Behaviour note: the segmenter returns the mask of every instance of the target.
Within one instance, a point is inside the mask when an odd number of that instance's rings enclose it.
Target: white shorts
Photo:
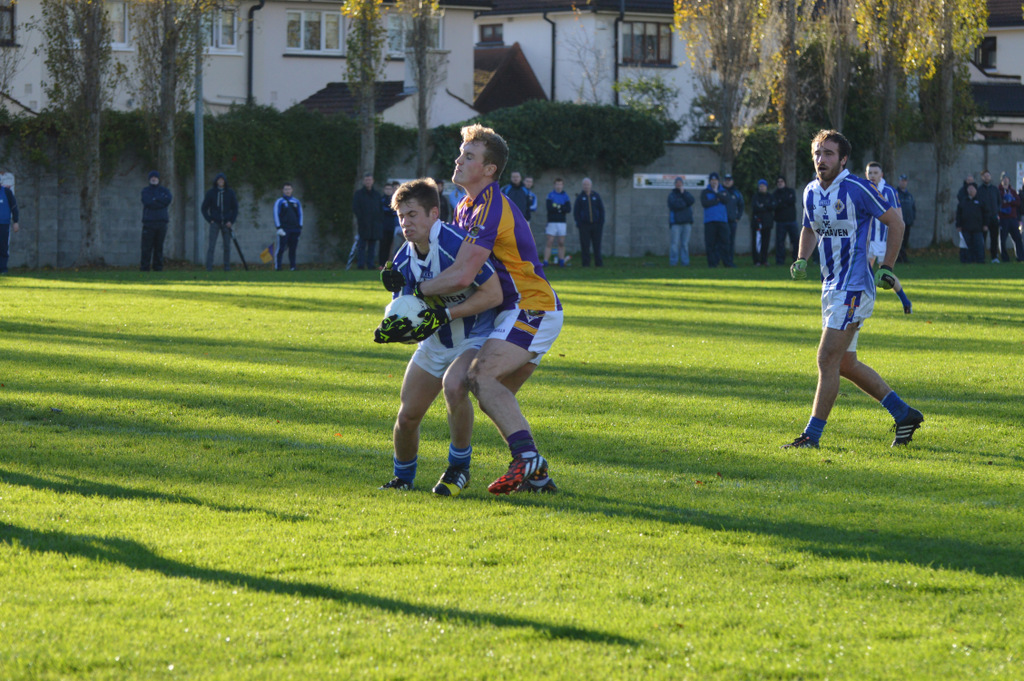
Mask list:
[[[872,292],[864,291],[829,291],[822,292],[822,327],[843,330],[854,326],[858,329],[853,337],[847,351],[852,352],[856,351],[860,327],[873,314],[874,296]]]
[[[550,222],[546,225],[545,233],[550,236],[561,237],[565,237],[567,233],[567,223]]]
[[[478,350],[488,338],[485,337],[475,337],[465,339],[451,348],[446,348],[439,342],[428,342],[432,339],[420,343],[411,359],[411,361],[428,373],[437,378],[441,378],[450,365],[464,353],[469,350]]]
[[[497,313],[494,331],[490,334],[491,339],[503,340],[537,354],[530,362],[539,365],[541,358],[551,347],[561,330],[563,323],[563,311],[542,311],[513,309]]]
[[[884,259],[886,251],[887,245],[886,241],[870,241],[868,247],[868,258],[873,257],[879,260]]]

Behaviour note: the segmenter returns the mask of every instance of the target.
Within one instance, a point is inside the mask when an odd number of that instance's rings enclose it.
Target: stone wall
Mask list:
[[[73,176],[56,161],[48,172],[11,157],[0,161],[0,169],[14,173],[16,194],[21,211],[20,232],[12,236],[10,267],[66,267],[77,265],[81,238],[78,191]],[[567,194],[574,198],[584,177],[590,177],[605,203],[607,214],[603,250],[606,255],[637,258],[666,256],[668,251],[667,190],[633,188],[632,178],[616,178],[604,173],[564,169],[548,171],[534,178],[540,206],[531,223],[540,251],[544,248],[546,215],[542,204],[556,177],[563,177]],[[886,172],[886,179],[894,183],[899,174],[907,174],[918,205],[917,222],[911,234],[911,247],[918,248],[930,245],[937,219],[943,239],[952,238],[955,195],[965,175],[989,168],[996,183],[1002,171],[1015,177],[1017,162],[1024,162],[1024,144],[991,142],[967,144],[952,169],[953,190],[945,211],[935,212],[936,179],[933,148],[926,144],[910,144],[898,151],[896,172]],[[104,249],[106,264],[129,267],[138,266],[141,231],[140,191],[147,183],[148,168],[126,163],[105,182],[102,203]],[[172,223],[165,248],[168,257],[204,263],[207,244],[207,225],[195,226],[192,178],[186,178],[174,192]],[[236,236],[250,265],[259,264],[259,253],[274,240],[272,206],[276,196],[256,201],[249,187],[235,187],[241,207]],[[638,173],[673,174],[706,174],[720,165],[717,150],[712,145],[671,143],[657,161],[634,170]],[[298,250],[299,263],[336,263],[346,257],[334,240],[318,235],[315,206],[304,201],[305,226]],[[703,210],[696,198],[690,254],[704,254]],[[737,253],[750,253],[749,211],[738,225]],[[578,252],[578,233],[570,219],[567,241],[568,253]],[[404,165],[390,169],[390,177],[413,177],[413,167]],[[433,176],[450,178],[451,166],[437,169]],[[232,248],[232,264],[240,265],[237,252]],[[775,177],[776,169],[765,169],[765,178]],[[302,200],[302,187],[296,183],[294,194]],[[217,169],[209,169],[209,188]],[[221,265],[219,244],[214,265]],[[797,183],[798,194],[805,183]]]

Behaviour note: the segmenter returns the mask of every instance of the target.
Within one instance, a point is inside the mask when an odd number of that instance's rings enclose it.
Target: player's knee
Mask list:
[[[395,429],[407,432],[418,428],[423,418],[423,414],[417,414],[404,410],[400,410],[396,420]]]
[[[460,377],[456,378],[446,376],[443,383],[443,392],[447,404],[452,405],[456,404],[467,398],[470,388],[466,377]]]

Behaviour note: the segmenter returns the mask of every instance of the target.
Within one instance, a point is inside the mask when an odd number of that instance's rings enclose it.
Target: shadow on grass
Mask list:
[[[308,520],[307,516],[295,513],[283,513],[246,506],[232,506],[203,501],[195,497],[129,488],[107,483],[102,483],[71,478],[67,476],[56,476],[62,480],[49,480],[39,477],[0,469],[0,482],[31,488],[37,490],[46,490],[61,494],[76,494],[86,497],[101,497],[112,500],[132,500],[155,501],[196,506],[227,513],[261,513],[278,520],[289,522],[298,522]]]
[[[133,540],[50,531],[36,531],[0,522],[0,543],[23,548],[41,554],[73,555],[101,562],[121,565],[134,570],[147,570],[169,577],[229,585],[269,594],[314,598],[421,618],[432,617],[458,621],[471,625],[531,629],[549,638],[575,640],[635,647],[639,641],[604,632],[572,626],[550,624],[518,617],[469,611],[455,608],[435,608],[394,599],[307,582],[293,582],[267,577],[261,577],[234,571],[199,567],[160,556],[144,545]]]
[[[585,508],[579,507],[580,512],[634,520],[639,519],[674,525],[698,527],[717,533],[724,532],[746,533],[792,542],[794,549],[810,553],[823,558],[908,564],[928,569],[944,569],[972,572],[980,575],[1024,578],[1024,548],[991,545],[947,537],[911,536],[889,531],[870,529],[852,529],[801,521],[774,521],[761,517],[743,517],[648,503],[637,503],[588,493]]]

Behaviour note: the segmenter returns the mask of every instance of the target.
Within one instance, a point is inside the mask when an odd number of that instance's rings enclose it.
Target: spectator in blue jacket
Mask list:
[[[718,172],[711,172],[708,185],[701,193],[701,201],[704,211],[705,242],[708,264],[712,268],[717,267],[720,261],[727,267],[734,267],[729,249],[729,236],[728,213],[727,205],[729,201],[729,194],[720,186]]]
[[[3,186],[0,195],[0,276],[8,273],[9,250],[11,234],[19,231],[19,211],[13,191],[8,186]]]
[[[230,271],[230,248],[232,237],[232,228],[237,218],[238,210],[238,203],[234,190],[227,186],[225,173],[220,173],[216,176],[213,186],[206,194],[201,207],[201,213],[210,226],[206,265],[207,271],[211,271],[213,267],[214,254],[218,236],[222,237],[223,257],[223,266],[225,271]]]
[[[547,243],[545,248],[543,266],[550,262],[551,252],[556,237],[558,240],[558,265],[564,267],[569,260],[565,256],[565,240],[567,228],[566,216],[572,212],[572,204],[568,195],[563,191],[564,183],[561,177],[554,180],[554,189],[548,195],[546,200],[547,218],[548,223],[546,229]]]
[[[729,198],[726,205],[727,209],[729,232],[729,255],[730,261],[734,267],[735,257],[735,243],[738,220],[743,216],[745,209],[745,202],[741,192],[735,187],[733,178],[731,174],[727,173],[722,179],[722,185]]]
[[[148,175],[148,185],[141,191],[141,201],[143,205],[141,246],[141,271],[161,271],[163,267],[163,247],[169,223],[169,213],[168,208],[172,201],[172,195],[169,189],[160,185],[159,171],[153,170]]]
[[[689,266],[690,262],[689,251],[689,242],[692,230],[693,216],[692,206],[695,202],[693,195],[683,188],[684,183],[682,177],[676,177],[674,184],[674,188],[670,193],[667,200],[669,211],[670,237],[669,254],[669,266],[676,266],[680,263],[684,266]]]
[[[291,271],[296,271],[296,253],[297,245],[303,226],[303,214],[301,202],[293,196],[293,187],[291,183],[284,183],[281,196],[276,201],[273,208],[277,238],[278,236],[277,247],[274,254],[274,270],[280,270],[282,266],[283,252],[287,246],[290,266]]]
[[[603,261],[601,249],[603,229],[605,218],[605,210],[602,199],[597,192],[592,190],[592,181],[588,178],[584,178],[581,183],[582,190],[576,197],[573,210],[574,219],[579,230],[583,267],[588,267],[590,263],[591,245],[593,245],[594,261],[596,267],[603,267]]]

